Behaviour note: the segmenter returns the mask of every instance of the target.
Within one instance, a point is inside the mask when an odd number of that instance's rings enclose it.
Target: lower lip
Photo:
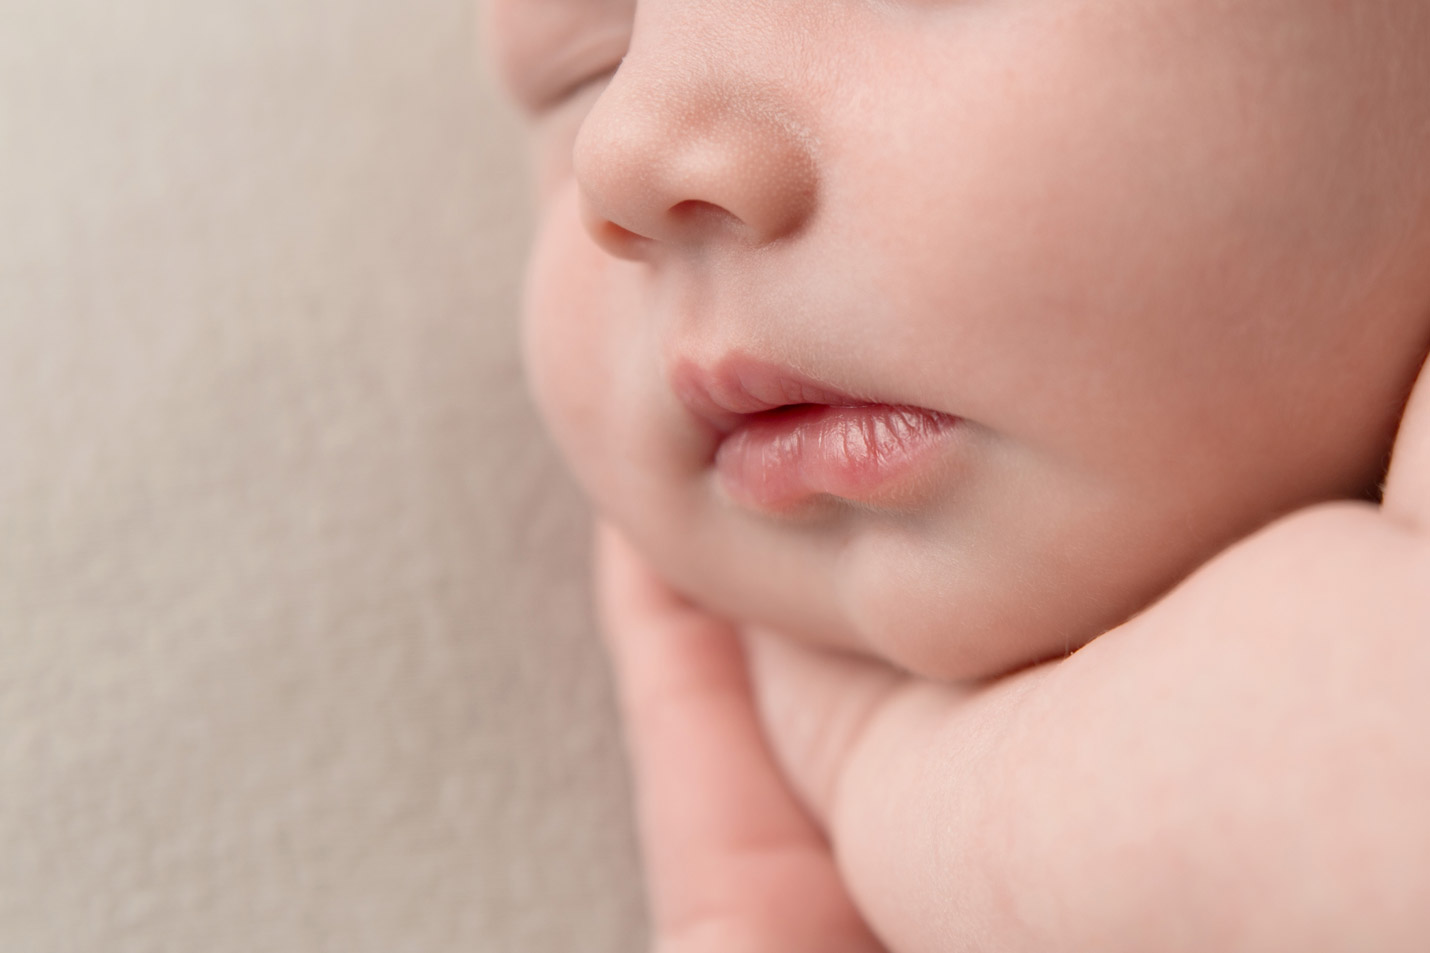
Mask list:
[[[715,469],[734,502],[765,511],[784,511],[822,495],[856,502],[876,503],[896,496],[932,459],[957,425],[959,419],[920,408],[873,404],[856,406],[803,405],[758,414],[727,436],[716,451]]]

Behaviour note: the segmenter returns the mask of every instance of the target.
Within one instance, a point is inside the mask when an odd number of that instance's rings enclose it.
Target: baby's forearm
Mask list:
[[[1225,554],[1155,609],[1062,662],[1013,677],[969,697],[916,685],[891,696],[860,733],[824,808],[853,895],[892,949],[903,953],[972,949],[1088,951],[1423,949],[1430,927],[1430,814],[1430,747],[1424,742],[1430,704],[1422,673],[1430,670],[1430,547],[1375,516],[1373,509],[1347,506],[1308,511]]]

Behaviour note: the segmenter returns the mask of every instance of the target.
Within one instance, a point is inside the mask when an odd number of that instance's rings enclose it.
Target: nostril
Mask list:
[[[625,244],[639,239],[642,237],[627,229],[608,220],[602,220],[595,225],[598,240],[603,244]]]
[[[701,200],[685,200],[673,205],[669,212],[674,216],[684,218],[688,220],[709,216],[722,216],[728,218],[735,218],[735,216],[727,210],[713,203]]]
[[[694,234],[701,234],[717,229],[731,230],[737,233],[748,232],[748,225],[736,214],[718,204],[701,200],[684,200],[670,207],[668,214],[673,222],[680,226],[682,231]]]
[[[613,256],[624,259],[637,260],[645,257],[647,247],[653,239],[618,224],[592,207],[584,194],[581,199],[581,217],[588,233],[598,246]]]
[[[645,258],[645,249],[653,240],[609,221],[604,221],[596,224],[593,236],[598,244],[611,254],[620,258],[635,260]]]

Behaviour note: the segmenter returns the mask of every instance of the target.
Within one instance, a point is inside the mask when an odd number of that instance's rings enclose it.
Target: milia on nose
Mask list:
[[[672,69],[669,64],[647,62],[635,53],[627,58],[586,116],[573,148],[573,170],[580,189],[583,222],[596,242],[616,257],[642,259],[656,253],[651,244],[688,248],[722,240],[756,248],[791,237],[811,219],[818,201],[818,170],[811,139],[768,88],[713,67]]]

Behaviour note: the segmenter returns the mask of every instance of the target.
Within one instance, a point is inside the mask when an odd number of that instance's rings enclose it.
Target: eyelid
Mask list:
[[[619,61],[589,75],[578,78],[548,98],[547,105],[543,108],[552,109],[557,108],[578,97],[590,86],[603,83],[610,79],[619,67]]]
[[[531,93],[529,101],[533,111],[538,114],[560,106],[592,83],[605,79],[617,69],[626,54],[630,40],[630,24],[622,24],[597,30],[587,31],[555,46],[545,58],[545,64],[534,75],[529,88]]]

